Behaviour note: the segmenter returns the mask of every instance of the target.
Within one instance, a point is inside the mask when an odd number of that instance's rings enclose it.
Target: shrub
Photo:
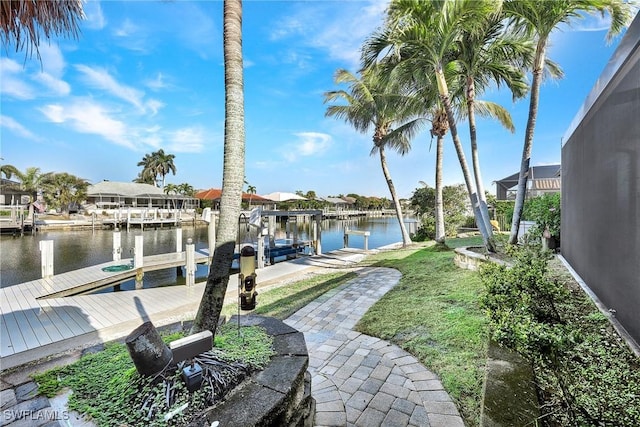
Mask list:
[[[547,194],[527,200],[524,207],[523,215],[523,219],[535,221],[536,225],[530,232],[537,236],[541,236],[546,229],[550,231],[550,236],[560,239],[561,211],[561,197],[559,193],[554,194]]]
[[[624,344],[609,323],[579,287],[571,288],[560,282],[557,274],[551,274],[548,252],[541,252],[539,247],[526,243],[523,247],[510,247],[509,251],[515,261],[512,268],[489,263],[482,267],[480,275],[485,287],[480,304],[487,311],[493,336],[498,343],[519,353],[532,362],[537,388],[542,401],[542,426],[640,426],[640,362]]]

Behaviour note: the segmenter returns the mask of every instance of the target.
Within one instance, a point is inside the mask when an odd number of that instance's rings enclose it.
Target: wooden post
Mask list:
[[[343,248],[348,248],[349,244],[349,229],[347,228],[345,228],[343,236]]]
[[[135,236],[134,259],[134,268],[142,268],[143,266],[143,236],[141,235],[137,235],[139,236]]]
[[[182,228],[178,227],[177,229],[176,227],[176,251],[177,253],[181,253],[182,251]]]
[[[192,239],[189,238],[187,241],[186,250],[186,286],[193,286],[195,283],[195,273],[196,269],[195,256],[195,246],[192,242]]]
[[[41,274],[43,279],[52,277],[54,274],[54,253],[53,240],[44,240],[39,242],[39,246],[41,253]]]
[[[121,233],[117,227],[114,229],[113,238],[113,253],[112,251],[114,261],[120,261],[121,259]]]
[[[316,245],[315,249],[316,255],[322,255],[321,239],[322,219],[322,214],[315,215],[316,229],[314,233],[314,238],[317,238]]]
[[[151,322],[147,321],[130,333],[126,338],[125,342],[130,356],[139,374],[145,376],[151,376],[157,374],[169,366],[172,361],[172,354],[171,350],[163,341],[159,333]]]
[[[276,217],[274,216],[269,216],[268,219],[268,227],[269,243],[269,247],[274,247],[275,245],[275,237],[276,221]]]
[[[264,258],[265,252],[264,236],[262,232],[262,229],[259,229],[258,232],[259,235],[257,241],[257,268],[264,268],[265,266]]]

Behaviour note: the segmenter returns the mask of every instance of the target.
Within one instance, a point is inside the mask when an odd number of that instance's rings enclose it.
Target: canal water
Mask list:
[[[113,257],[113,230],[41,231],[34,235],[26,234],[22,237],[0,236],[0,287],[6,287],[41,278],[41,255],[38,243],[43,240],[54,240],[54,275],[111,261]],[[370,249],[402,241],[398,220],[391,216],[375,218],[357,218],[346,220],[324,220],[322,224],[322,249],[323,253],[342,248],[344,229],[370,231],[369,244]],[[176,228],[159,228],[148,230],[133,229],[121,232],[122,259],[132,258],[135,245],[135,236],[143,235],[143,252],[145,256],[172,252],[176,252]],[[184,278],[178,276],[175,268],[144,273],[144,288],[179,284],[184,284]],[[197,249],[208,248],[207,233],[207,225],[182,227],[183,246],[191,238]],[[364,248],[364,238],[360,236],[349,236],[349,247]],[[310,233],[309,224],[298,224],[300,240],[308,239]],[[199,265],[196,274],[197,279],[204,279],[208,272],[206,265]],[[121,290],[135,289],[134,279],[121,284]],[[276,232],[276,238],[285,238],[284,224],[278,224],[279,228]],[[255,234],[240,239],[255,239]],[[415,222],[412,218],[404,222]],[[103,291],[112,291],[111,287]]]

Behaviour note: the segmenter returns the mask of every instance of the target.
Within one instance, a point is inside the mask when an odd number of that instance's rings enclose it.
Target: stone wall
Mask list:
[[[209,426],[217,420],[220,426],[229,427],[271,426],[284,427],[312,427],[315,414],[315,402],[311,395],[311,377],[307,370],[309,358],[303,334],[274,318],[258,316],[240,316],[240,326],[260,326],[266,329],[267,334],[273,337],[275,355],[265,369],[245,381],[220,403],[209,409],[195,426]],[[236,324],[238,319],[235,315],[229,322]]]

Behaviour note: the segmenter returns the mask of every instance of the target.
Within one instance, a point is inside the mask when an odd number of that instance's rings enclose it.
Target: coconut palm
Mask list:
[[[383,79],[379,69],[373,66],[362,72],[360,79],[345,69],[338,70],[335,76],[335,83],[349,85],[349,91],[341,90],[325,92],[325,103],[339,100],[346,101],[346,104],[328,106],[325,116],[340,118],[351,124],[358,132],[365,133],[373,130],[373,147],[371,151],[371,155],[379,154],[382,170],[394,204],[402,235],[403,246],[409,244],[411,240],[403,221],[402,210],[387,164],[385,148],[389,148],[403,155],[410,150],[410,139],[419,127],[420,121],[416,119],[406,121],[414,115],[412,108],[415,101],[404,95],[398,93],[399,87]],[[396,130],[392,129],[393,124],[400,125]]]
[[[441,105],[447,115],[450,133],[454,144],[478,227],[482,235],[485,247],[490,251],[495,251],[495,247],[485,227],[479,207],[477,195],[470,174],[463,148],[458,134],[455,113],[447,79],[457,68],[456,55],[457,43],[461,38],[465,31],[473,31],[487,14],[495,10],[496,4],[491,1],[469,0],[431,1],[403,0],[393,0],[389,6],[386,27],[370,38],[363,52],[363,60],[366,67],[374,64],[382,54],[397,61],[407,61],[409,67],[427,74],[432,74],[435,78]]]
[[[79,20],[84,18],[83,0],[49,1],[17,0],[3,0],[0,4],[0,38],[5,49],[18,51],[25,50],[30,57],[34,52],[40,57],[38,48],[40,43],[40,36],[44,35],[49,40],[53,34],[62,36],[70,35],[75,39],[79,32]]]
[[[225,71],[225,126],[222,194],[220,202],[220,214],[216,237],[216,245],[203,296],[191,331],[196,332],[207,329],[215,333],[224,300],[234,253],[236,238],[238,231],[238,221],[241,209],[242,191],[244,183],[244,168],[245,138],[242,41],[242,0],[224,0],[223,11],[223,44]]]
[[[171,154],[166,154],[163,149],[159,149],[159,150],[152,154],[153,158],[152,164],[156,174],[161,176],[161,183],[160,187],[163,188],[165,184],[165,177],[171,172],[174,176],[177,170],[174,163],[175,155]]]
[[[608,41],[630,23],[632,16],[632,3],[624,0],[556,0],[552,1],[526,0],[506,0],[503,6],[506,14],[510,17],[516,29],[534,38],[536,43],[535,54],[532,69],[532,79],[529,110],[525,134],[516,197],[509,241],[512,245],[517,243],[518,231],[524,205],[529,167],[535,127],[537,117],[540,91],[541,84],[545,73],[546,52],[552,31],[562,24],[569,24],[579,18],[583,18],[586,13],[610,14],[611,20],[610,26],[607,36]]]
[[[155,153],[148,153],[144,155],[141,161],[136,164],[142,167],[142,171],[137,175],[139,176],[133,182],[157,185],[157,172],[155,168],[154,161],[155,161],[154,156]]]
[[[249,202],[249,207],[251,207],[252,196],[256,194],[257,190],[255,186],[251,185],[249,185],[247,186],[247,190],[246,192],[250,195]]]
[[[29,167],[23,172],[11,165],[3,165],[2,170],[8,180],[14,176],[20,181],[16,186],[18,189],[29,193],[29,204],[36,200],[38,191],[41,190],[49,177],[51,173],[42,174],[40,168],[34,167]]]
[[[509,88],[515,98],[523,97],[529,89],[522,67],[530,64],[533,53],[533,45],[530,40],[506,29],[504,17],[501,9],[497,9],[481,19],[481,24],[470,31],[463,32],[456,49],[456,62],[460,70],[458,77],[462,80],[461,85],[465,86],[466,116],[468,120],[473,170],[480,210],[489,238],[493,239],[492,227],[490,220],[480,166],[477,141],[476,118],[476,111],[480,114],[498,119],[504,127],[513,133],[515,130],[509,112],[495,103],[477,101],[476,96],[492,85],[499,88],[503,84]]]
[[[161,183],[160,187],[164,188],[166,175],[171,172],[174,176],[177,170],[174,163],[175,154],[166,154],[163,149],[159,149],[158,151],[146,154],[140,162],[138,162],[137,166],[142,166],[143,168],[136,181],[140,181],[146,183],[153,181],[154,185],[158,185],[158,176],[161,176]]]

